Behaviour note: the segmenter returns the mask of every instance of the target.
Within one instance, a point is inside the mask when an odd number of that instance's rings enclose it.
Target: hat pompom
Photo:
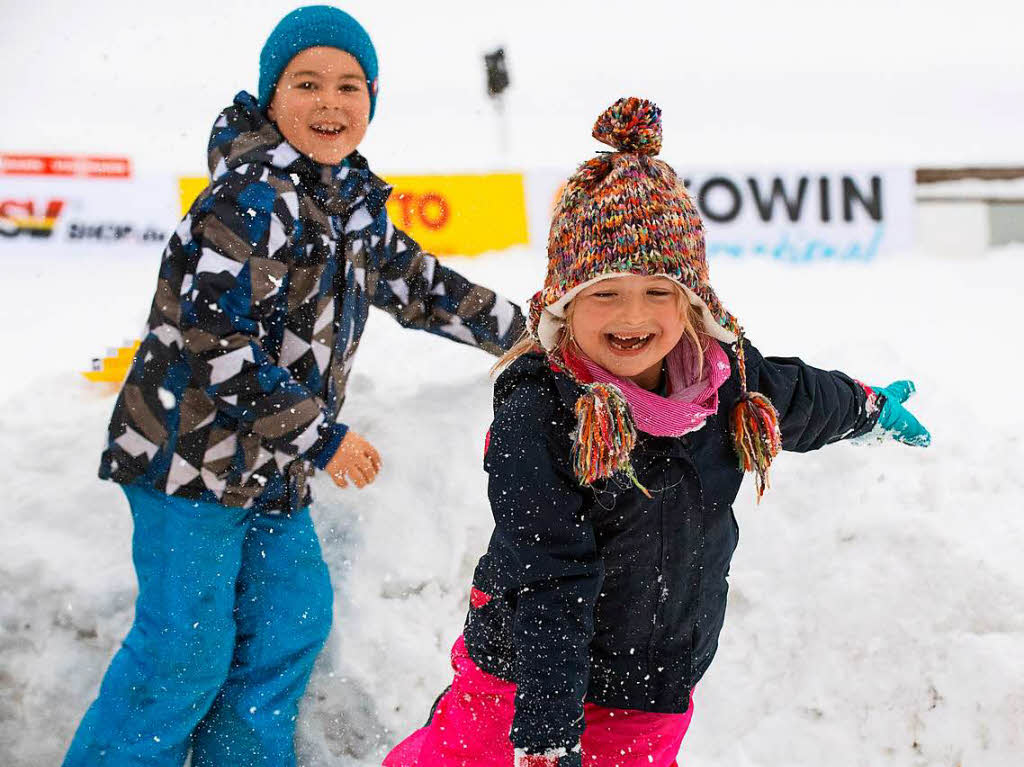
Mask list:
[[[595,123],[592,134],[594,138],[613,147],[616,151],[647,155],[655,155],[660,152],[662,140],[661,109],[651,101],[634,97],[625,97],[620,99],[602,113]]]

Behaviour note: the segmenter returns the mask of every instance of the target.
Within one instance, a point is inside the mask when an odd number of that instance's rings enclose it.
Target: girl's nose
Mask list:
[[[624,298],[622,309],[622,319],[628,323],[638,325],[643,323],[648,319],[643,296],[629,295]]]

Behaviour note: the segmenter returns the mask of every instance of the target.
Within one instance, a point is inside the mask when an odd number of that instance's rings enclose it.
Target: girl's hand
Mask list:
[[[338,449],[327,465],[326,470],[338,487],[347,488],[349,479],[359,488],[363,488],[374,481],[381,467],[381,458],[376,449],[366,440],[354,431],[348,430]]]
[[[914,383],[908,380],[899,380],[883,388],[870,387],[873,393],[883,399],[877,425],[890,434],[894,439],[908,445],[927,447],[930,443],[930,432],[902,405],[916,390]]]

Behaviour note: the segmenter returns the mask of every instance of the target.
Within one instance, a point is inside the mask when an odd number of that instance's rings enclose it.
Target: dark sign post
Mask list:
[[[498,48],[492,52],[484,54],[487,86],[487,93],[495,107],[498,120],[499,142],[500,152],[507,157],[508,152],[508,133],[505,112],[504,94],[510,83],[504,49]]]

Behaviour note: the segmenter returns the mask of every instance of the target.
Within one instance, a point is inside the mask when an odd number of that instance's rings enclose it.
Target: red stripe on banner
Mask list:
[[[15,176],[48,176],[71,177],[126,179],[132,176],[131,159],[124,157],[74,156],[68,155],[48,155],[0,154],[0,175]]]

